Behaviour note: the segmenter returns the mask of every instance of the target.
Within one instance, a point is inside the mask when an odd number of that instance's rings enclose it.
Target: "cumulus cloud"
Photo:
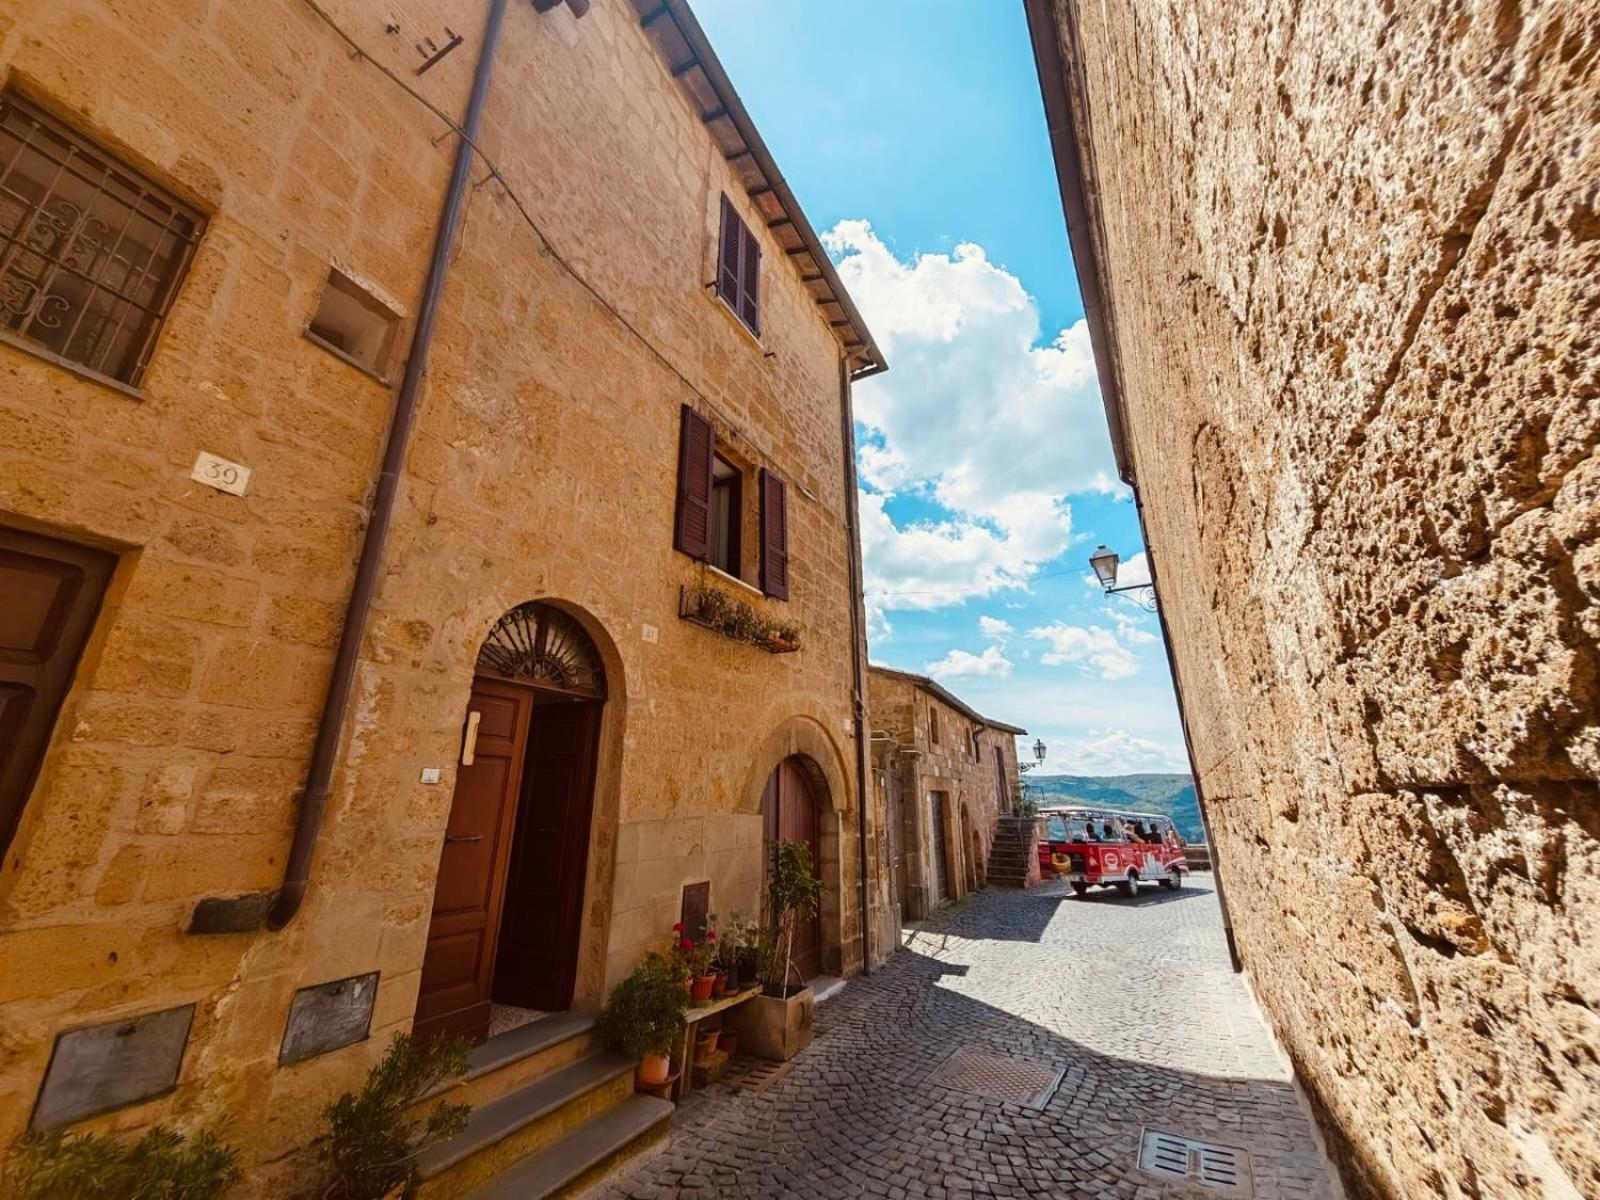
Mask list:
[[[957,649],[951,649],[943,659],[925,665],[925,673],[937,679],[945,679],[959,677],[1007,677],[1011,672],[1014,663],[1007,659],[999,646],[991,645],[979,656]]]
[[[984,615],[979,617],[978,621],[980,632],[984,637],[998,641],[1002,641],[1014,632],[1013,626],[1005,620]]]
[[[890,608],[931,609],[1024,584],[1040,565],[1060,555],[1071,543],[1071,512],[1065,497],[1078,491],[1116,492],[1087,326],[1082,320],[1041,345],[1038,306],[1014,275],[989,261],[982,247],[965,242],[951,254],[923,254],[902,262],[862,220],[841,221],[822,238],[894,368],[857,386],[855,412],[865,431],[859,453],[867,582]],[[897,525],[883,509],[884,498],[913,493],[939,505],[949,516]]]
[[[1051,765],[1066,773],[1095,775],[1146,772],[1188,773],[1190,764],[1181,744],[1171,744],[1112,728],[1096,728],[1086,731],[1083,735],[1054,741],[1050,748]]]
[[[1045,665],[1074,665],[1085,675],[1112,681],[1128,678],[1138,671],[1138,662],[1134,654],[1118,638],[1114,632],[1098,625],[1076,626],[1059,621],[1029,630],[1030,637],[1047,643],[1050,648],[1038,660]]]
[[[1148,628],[1145,620],[1135,617],[1124,611],[1114,610],[1111,615],[1119,637],[1127,644],[1132,645],[1153,644],[1159,641],[1158,636]]]

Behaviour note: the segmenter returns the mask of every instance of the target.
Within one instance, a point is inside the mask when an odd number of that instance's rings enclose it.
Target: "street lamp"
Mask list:
[[[1157,609],[1156,593],[1152,583],[1128,584],[1120,587],[1116,585],[1120,556],[1102,543],[1088,560],[1105,594],[1132,594],[1128,597],[1146,611],[1153,612]]]
[[[1033,751],[1036,761],[1040,766],[1044,762],[1046,755],[1047,748],[1041,739],[1037,739],[1033,747]]]

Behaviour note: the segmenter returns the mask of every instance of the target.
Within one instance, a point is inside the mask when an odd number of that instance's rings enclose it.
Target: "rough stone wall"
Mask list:
[[[907,916],[922,916],[933,906],[934,836],[946,838],[951,900],[968,894],[973,881],[982,887],[1000,812],[1010,811],[1019,792],[1015,737],[1009,732],[982,725],[902,674],[873,667],[867,672],[872,730],[889,735],[874,757],[882,768],[874,773],[873,787],[887,821],[887,771],[899,771],[902,804],[910,811],[910,827]],[[948,796],[944,831],[934,830],[930,794],[938,790]],[[1002,797],[993,754],[999,750],[1008,792]],[[977,733],[978,757],[973,756],[973,733]],[[935,713],[937,717],[938,741],[933,740]]]
[[[1527,0],[1431,5],[1368,3],[1105,5],[1056,0],[1137,482],[1240,950],[1265,1006],[1337,1138],[1358,1190],[1394,1197],[1600,1196],[1600,723],[1600,476],[1597,330],[1600,326],[1600,4]]]
[[[22,351],[0,346],[0,521],[122,550],[114,581],[0,878],[0,1147],[25,1125],[58,1031],[193,1001],[199,1006],[175,1093],[91,1122],[100,1128],[219,1121],[256,1164],[304,1146],[324,1105],[358,1078],[411,1016],[476,650],[495,619],[519,602],[546,597],[571,607],[595,635],[610,674],[577,1001],[590,1006],[677,917],[681,885],[709,877],[715,909],[758,907],[761,783],[786,754],[810,754],[827,780],[823,867],[830,900],[824,967],[852,972],[860,962],[846,534],[837,342],[782,252],[767,246],[759,345],[707,290],[720,194],[743,192],[624,0],[598,0],[584,20],[510,5],[482,140],[550,241],[542,243],[493,180],[474,187],[460,236],[307,906],[283,933],[198,937],[183,932],[198,898],[275,887],[280,875],[391,404],[391,390],[301,337],[331,261],[374,281],[414,313],[455,144],[438,121],[343,44],[300,0],[243,5],[226,0],[19,0],[0,11],[0,72],[40,103],[207,210],[209,226],[138,398],[80,379]],[[791,602],[757,601],[800,625],[804,649],[772,656],[678,620],[679,588],[704,570],[671,548],[680,402],[699,404],[751,469],[769,465],[790,480]],[[321,0],[354,39],[448,113],[461,114],[481,39],[483,0],[415,0],[386,35],[391,8],[364,0]],[[286,1069],[275,1061],[294,989],[371,970],[382,971],[371,1040]],[[199,449],[251,465],[255,478],[242,500],[188,481]],[[419,79],[413,43],[449,25],[467,42]],[[651,342],[649,349],[556,263],[552,245]],[[443,768],[441,785],[418,783],[427,766]]]

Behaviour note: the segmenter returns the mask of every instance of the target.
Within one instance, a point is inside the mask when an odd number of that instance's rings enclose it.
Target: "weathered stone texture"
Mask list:
[[[1397,1198],[1600,1195],[1600,723],[1600,346],[1600,136],[1600,5],[1513,0],[1457,5],[1346,3],[1108,6],[1057,0],[1056,16],[1069,63],[1134,466],[1240,949],[1275,1025],[1344,1140],[1353,1179]]]
[[[373,67],[382,62],[447,113],[461,114],[481,41],[484,0],[321,1],[374,61],[360,59],[300,0],[16,0],[0,16],[0,76],[206,210],[209,224],[137,397],[82,379],[12,346],[0,347],[0,520],[124,551],[0,879],[0,1147],[25,1126],[57,1031],[190,1001],[199,1007],[175,1094],[102,1119],[107,1128],[223,1120],[252,1164],[307,1145],[322,1110],[410,1023],[475,655],[497,617],[531,598],[567,604],[596,637],[609,676],[576,1003],[593,1008],[646,947],[668,938],[684,882],[711,879],[716,909],[758,911],[761,783],[787,753],[810,754],[825,779],[822,870],[829,897],[823,968],[848,974],[861,962],[840,344],[787,255],[766,245],[760,344],[709,290],[721,193],[755,209],[626,0],[597,0],[586,18],[510,4],[481,141],[540,226],[536,234],[481,161],[476,164],[306,907],[283,933],[198,937],[183,933],[198,899],[277,886],[392,404],[392,390],[301,336],[331,263],[377,284],[413,318],[456,144],[442,123]],[[679,405],[699,404],[750,470],[769,466],[789,480],[791,601],[752,601],[800,626],[802,650],[773,656],[678,620],[679,589],[706,570],[672,548]],[[277,1052],[296,988],[380,970],[372,1040],[280,1070]],[[218,494],[187,478],[202,448],[255,469],[247,497]],[[421,77],[414,43],[450,27],[467,42]],[[560,253],[649,341],[643,342],[557,262]],[[441,785],[419,783],[422,767],[442,768]],[[758,578],[752,536],[743,575]]]

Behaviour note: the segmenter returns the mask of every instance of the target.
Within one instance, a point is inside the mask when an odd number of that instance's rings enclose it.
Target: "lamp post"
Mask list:
[[[1019,804],[1026,802],[1028,790],[1027,774],[1038,766],[1042,765],[1046,756],[1047,747],[1040,738],[1035,740],[1032,750],[1036,762],[1023,762],[1019,761],[1018,766],[1020,777],[1020,787]]]
[[[1102,543],[1088,560],[1106,595],[1119,594],[1128,594],[1129,598],[1147,612],[1157,611],[1157,600],[1153,583],[1141,583],[1116,586],[1120,556]]]

